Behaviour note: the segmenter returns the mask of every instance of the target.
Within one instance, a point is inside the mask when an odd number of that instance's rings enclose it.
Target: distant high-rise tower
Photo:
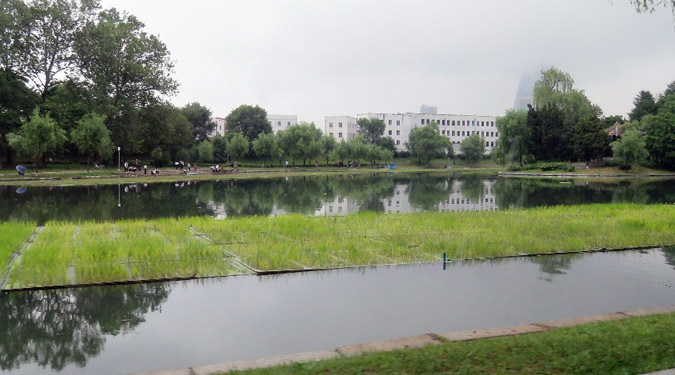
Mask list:
[[[539,73],[535,74],[523,74],[520,79],[514,103],[514,109],[516,110],[527,109],[528,104],[533,106],[534,102],[534,86],[539,77]]]
[[[420,107],[420,113],[427,114],[437,114],[437,110],[438,111],[436,106],[432,106],[422,105]]]

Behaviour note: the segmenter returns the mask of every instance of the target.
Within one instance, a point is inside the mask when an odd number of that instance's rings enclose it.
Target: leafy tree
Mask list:
[[[616,123],[622,124],[626,121],[623,117],[623,116],[618,115],[614,115],[612,116],[606,116],[602,118],[603,128],[604,129],[606,129],[612,126]]]
[[[284,130],[277,133],[279,147],[281,148],[283,154],[291,157],[294,166],[296,159],[302,159],[305,166],[307,159],[313,159],[319,155],[323,147],[321,139],[322,135],[321,131],[312,123],[301,122],[300,124],[292,126]]]
[[[4,0],[0,2],[0,70],[12,71],[16,73],[21,73],[24,64],[23,60],[25,59],[29,49],[28,43],[31,38],[31,22],[32,18],[31,11],[26,3],[21,0]]]
[[[640,121],[644,116],[652,114],[656,114],[658,109],[653,95],[648,91],[640,91],[633,101],[634,106],[633,110],[629,114],[629,118],[631,121],[636,120]]]
[[[496,145],[492,152],[492,156],[498,163],[502,164],[518,162],[521,166],[529,154],[527,145],[528,133],[527,119],[528,115],[527,111],[521,110],[508,110],[504,116],[497,119],[497,126],[499,133],[499,137]]]
[[[675,169],[675,113],[662,110],[656,115],[647,116],[643,119],[644,125],[647,132],[645,139],[647,149],[652,160],[661,166],[671,170]]]
[[[646,148],[645,142],[639,134],[637,130],[633,129],[628,129],[619,140],[612,143],[611,146],[614,158],[619,160],[621,166],[625,167],[629,167],[636,164],[640,164],[644,163],[649,155]]]
[[[604,156],[608,148],[609,142],[609,136],[604,131],[602,123],[598,118],[583,120],[576,126],[573,138],[575,153],[580,159],[585,161],[588,166],[591,160]]]
[[[259,106],[241,105],[230,113],[226,118],[227,130],[231,132],[238,132],[245,136],[247,139],[252,140],[256,139],[261,133],[269,133],[273,131],[267,119],[267,112]]]
[[[363,135],[359,135],[347,141],[349,153],[349,157],[356,162],[361,160],[367,158],[367,154],[369,143],[367,139]]]
[[[259,135],[257,139],[253,143],[253,148],[257,157],[263,158],[263,167],[268,159],[278,158],[281,153],[281,151],[277,144],[276,136],[272,133],[264,133]]]
[[[330,157],[335,160],[339,160],[344,166],[344,163],[345,159],[349,158],[351,153],[350,146],[343,138],[336,146],[332,153]]]
[[[214,159],[218,162],[227,160],[226,142],[224,137],[220,135],[216,135],[212,140],[213,148]]]
[[[170,159],[176,160],[178,152],[189,147],[193,144],[193,131],[192,124],[188,121],[180,110],[170,105],[153,105],[143,109],[140,116],[140,129],[132,135],[141,141],[143,150],[152,150],[159,147],[166,153],[166,157]]]
[[[73,47],[86,23],[92,21],[100,6],[98,0],[33,0],[28,3],[29,13],[29,19],[26,21],[30,31],[29,37],[24,40],[23,48],[20,48],[17,60],[19,72],[30,80],[32,84],[43,98],[59,81],[57,77],[75,72],[77,65],[77,56]]]
[[[200,144],[199,142],[198,150],[199,160],[202,162],[210,162],[214,160],[214,149],[212,143],[208,140],[203,140]]]
[[[365,151],[365,159],[369,161],[372,167],[377,161],[390,161],[393,157],[393,152],[375,144],[367,144]]]
[[[89,113],[79,120],[77,126],[71,131],[71,139],[80,153],[87,156],[87,170],[89,170],[90,162],[92,157],[104,157],[112,152],[114,148],[110,139],[110,133],[105,124],[105,117],[94,113]]]
[[[183,114],[193,126],[194,136],[197,141],[206,140],[215,128],[216,124],[211,120],[212,114],[211,110],[196,102],[186,104],[181,110]]]
[[[55,86],[49,91],[43,99],[41,107],[43,111],[49,112],[51,118],[55,120],[67,133],[71,132],[81,118],[92,111],[92,105],[89,93],[83,86],[73,81],[66,81]]]
[[[374,118],[362,118],[357,120],[358,128],[358,133],[362,135],[367,139],[369,143],[375,143],[383,136],[385,129],[385,124],[382,120]]]
[[[337,146],[337,142],[335,138],[331,136],[327,135],[326,135],[321,138],[322,146],[322,151],[326,159],[326,165],[328,165],[330,156]]]
[[[15,132],[19,129],[22,123],[22,118],[27,118],[33,110],[39,101],[39,97],[26,86],[26,80],[9,70],[0,70],[0,152],[4,152],[7,164],[13,163],[11,149],[7,141],[6,137],[8,133]]]
[[[431,124],[421,127],[415,128],[410,132],[408,142],[406,142],[406,147],[412,155],[418,157],[418,163],[428,164],[432,158],[443,155],[453,149],[448,138],[444,137],[439,134],[439,128],[436,122],[431,122]]]
[[[381,137],[374,143],[382,147],[385,149],[389,150],[393,153],[397,152],[396,151],[396,147],[394,139],[390,137]],[[452,151],[452,147],[448,150]]]
[[[227,152],[233,160],[238,160],[246,154],[249,150],[249,143],[247,139],[242,134],[237,132],[232,135],[228,140],[226,147]]]
[[[527,143],[529,151],[535,160],[543,161],[554,160],[568,160],[572,157],[571,146],[571,132],[563,125],[563,118],[562,111],[557,107],[553,105],[549,105],[541,109],[530,108],[528,112],[527,121],[528,132]]]
[[[29,121],[24,122],[18,132],[8,134],[7,138],[10,146],[20,154],[31,157],[39,166],[44,166],[46,156],[55,153],[63,144],[66,140],[66,136],[65,131],[58,126],[58,124],[47,115],[44,116],[40,115],[39,108],[35,108]]]
[[[461,151],[464,158],[469,161],[475,163],[483,157],[485,153],[485,139],[477,134],[473,134],[462,141],[461,146]]]
[[[629,0],[630,3],[635,6],[636,10],[639,12],[654,12],[658,6],[668,7],[672,8],[675,12],[675,0]]]

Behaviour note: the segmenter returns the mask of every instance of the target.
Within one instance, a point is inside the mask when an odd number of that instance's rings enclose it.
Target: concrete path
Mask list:
[[[446,341],[464,341],[544,332],[560,328],[641,316],[675,313],[675,306],[663,307],[620,312],[567,319],[553,320],[530,324],[476,330],[458,331],[437,334],[431,333],[411,337],[339,347],[332,351],[319,351],[263,358],[253,360],[229,362],[211,365],[171,370],[138,373],[129,375],[204,375],[235,370],[245,370],[291,364],[317,361],[346,356],[355,356],[371,352],[384,352],[412,348],[418,348],[430,345],[439,345]],[[675,375],[675,369],[671,369],[644,375]]]

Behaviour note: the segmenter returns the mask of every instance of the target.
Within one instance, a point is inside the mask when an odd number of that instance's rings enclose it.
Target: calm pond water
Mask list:
[[[499,326],[675,304],[675,248],[641,251],[567,255],[452,263],[444,271],[440,264],[385,267],[267,276],[243,276],[208,280],[10,293],[0,294],[0,368],[3,374],[124,374],[133,372],[174,368],[314,350],[331,350],[337,346],[435,332]]]
[[[654,203],[675,203],[675,179],[663,180],[636,180],[607,182],[547,179],[523,179],[441,174],[411,174],[399,173],[388,175],[356,175],[215,181],[74,187],[33,187],[23,188],[0,186],[0,221],[15,220],[29,220],[43,223],[49,220],[73,221],[86,220],[108,220],[206,215],[217,217],[248,215],[278,215],[288,213],[298,213],[312,215],[340,215],[366,210],[391,212],[482,210],[494,210],[502,208],[617,202]]]

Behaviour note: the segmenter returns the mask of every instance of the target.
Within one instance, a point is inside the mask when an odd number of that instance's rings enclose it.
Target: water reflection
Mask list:
[[[23,363],[31,363],[58,371],[72,364],[81,367],[86,366],[88,359],[99,355],[104,347],[106,335],[114,336],[127,334],[144,322],[144,315],[149,312],[158,310],[167,299],[170,291],[169,283],[162,284],[143,284],[123,286],[97,287],[12,293],[0,294],[0,369],[7,371],[20,368]]]
[[[634,180],[614,182],[564,181],[548,179],[510,179],[470,175],[425,174],[310,176],[264,179],[218,181],[186,181],[170,183],[72,187],[29,188],[19,195],[12,186],[0,186],[0,220],[29,220],[41,223],[51,220],[73,221],[86,220],[108,220],[208,215],[220,217],[298,213],[308,215],[341,215],[367,210],[384,212],[459,211],[495,210],[500,208],[616,202],[655,203],[675,203],[675,180],[647,181]]]

